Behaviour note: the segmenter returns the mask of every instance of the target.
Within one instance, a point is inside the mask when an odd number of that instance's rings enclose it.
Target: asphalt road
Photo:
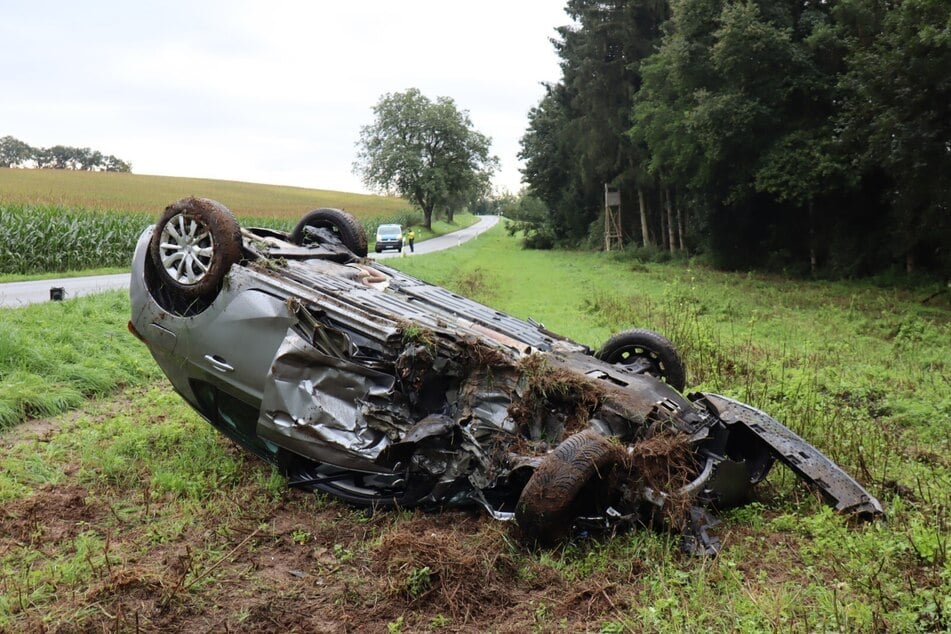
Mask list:
[[[52,288],[63,288],[67,299],[109,290],[128,288],[130,277],[129,273],[120,274],[43,280],[0,284],[0,308],[18,307],[50,300]],[[415,244],[415,251],[412,255],[425,254],[450,248],[468,241],[497,224],[499,218],[495,216],[482,216],[477,223],[464,229]],[[410,256],[408,246],[402,252],[390,251],[379,254],[372,253],[368,256],[373,259],[386,259],[403,255]]]

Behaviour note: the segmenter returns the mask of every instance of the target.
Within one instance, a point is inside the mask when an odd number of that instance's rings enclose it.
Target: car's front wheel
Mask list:
[[[574,518],[586,512],[597,513],[611,493],[609,485],[611,472],[625,463],[626,454],[621,446],[590,428],[571,436],[546,455],[520,494],[515,513],[516,521],[527,536],[544,544],[549,544],[566,535]]]
[[[185,300],[208,299],[216,294],[224,277],[233,265],[240,260],[242,239],[239,224],[231,212],[223,205],[213,200],[202,198],[185,198],[167,207],[154,229],[149,248],[149,254],[162,286]]]

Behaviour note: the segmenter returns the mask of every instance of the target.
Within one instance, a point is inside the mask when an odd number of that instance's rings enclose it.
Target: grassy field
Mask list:
[[[886,506],[888,522],[855,525],[829,511],[784,468],[776,468],[751,505],[725,514],[717,530],[725,549],[715,560],[681,555],[676,536],[644,530],[604,540],[584,539],[553,550],[533,551],[521,545],[507,526],[478,514],[361,513],[326,499],[289,490],[271,469],[239,452],[189,410],[158,375],[145,350],[122,330],[128,307],[121,293],[3,312],[0,333],[0,400],[18,421],[48,411],[23,398],[20,385],[63,394],[60,407],[74,407],[86,394],[107,394],[59,417],[28,421],[9,429],[0,439],[0,631],[72,630],[147,631],[549,631],[654,632],[713,631],[947,631],[951,625],[951,435],[951,310],[945,294],[921,303],[931,293],[715,272],[678,265],[649,265],[607,254],[525,252],[499,229],[442,254],[398,260],[398,267],[596,347],[616,330],[637,326],[661,330],[680,347],[688,368],[688,390],[713,390],[748,401],[782,419],[862,481]]]
[[[257,217],[283,219],[293,223],[307,210],[320,207],[342,208],[362,219],[397,216],[411,208],[406,201],[398,198],[293,187],[219,180],[116,173],[63,170],[37,170],[0,168],[0,204],[52,205],[57,207],[128,211],[156,215],[170,203],[188,196],[197,196],[215,199],[225,204],[239,217]]]

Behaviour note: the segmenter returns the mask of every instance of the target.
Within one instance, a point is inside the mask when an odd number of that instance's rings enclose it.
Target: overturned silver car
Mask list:
[[[528,537],[548,543],[576,529],[615,528],[663,522],[684,531],[685,547],[694,552],[715,552],[718,540],[706,530],[714,521],[708,510],[741,504],[779,459],[842,512],[874,518],[883,514],[879,501],[820,452],[761,410],[710,392],[682,396],[686,373],[673,345],[657,333],[637,329],[615,335],[597,352],[546,330],[540,323],[520,320],[365,258],[368,244],[362,226],[350,215],[332,208],[309,211],[291,233],[241,226],[223,205],[207,199],[189,198],[174,203],[139,239],[133,262],[130,330],[145,343],[180,395],[217,429],[251,452],[278,466],[295,486],[325,492],[357,506],[392,507],[480,505],[498,519],[514,519]]]

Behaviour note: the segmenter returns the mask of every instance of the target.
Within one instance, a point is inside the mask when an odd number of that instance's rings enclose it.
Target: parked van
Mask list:
[[[401,252],[403,245],[403,234],[401,224],[383,224],[378,227],[376,235],[375,249],[376,253],[380,253],[386,249],[395,249]]]

